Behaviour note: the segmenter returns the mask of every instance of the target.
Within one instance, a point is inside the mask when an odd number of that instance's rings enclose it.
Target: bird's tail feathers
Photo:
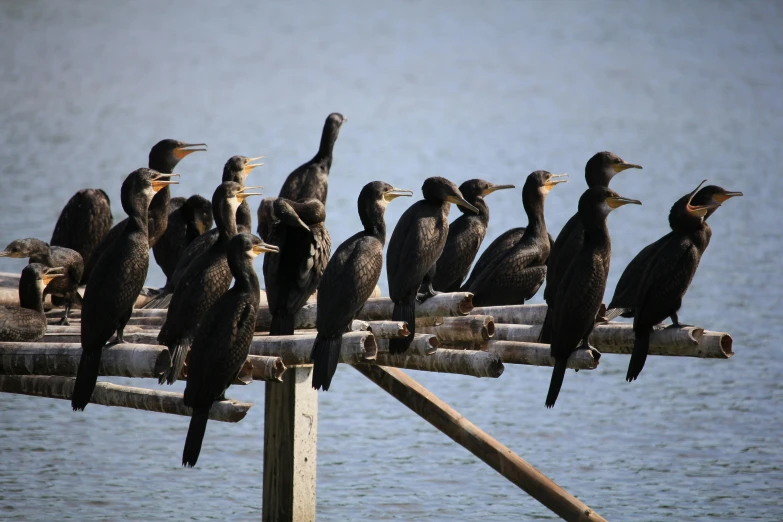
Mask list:
[[[101,357],[101,350],[93,350],[91,351],[83,351],[80,360],[73,392],[71,400],[73,411],[83,411],[90,400],[96,385],[98,376]]]
[[[194,467],[198,459],[200,452],[208,421],[210,408],[201,408],[199,409],[194,409],[187,434],[182,457],[182,465],[188,467]]]
[[[314,343],[311,355],[311,360],[314,364],[312,376],[312,387],[317,390],[322,389],[328,392],[331,381],[335,373],[339,359],[342,340],[342,334],[330,336],[323,335],[319,333]]]
[[[165,289],[157,296],[146,303],[140,308],[144,309],[167,309],[170,305],[173,294],[169,291]]]
[[[270,335],[294,335],[294,320],[295,316],[285,312],[279,312],[272,315],[272,320],[270,328]]]
[[[168,347],[171,352],[171,366],[168,371],[163,373],[159,378],[159,384],[163,384],[165,382],[170,385],[177,381],[182,371],[190,346],[190,341],[180,341],[172,347]]]
[[[556,359],[551,378],[548,392],[546,400],[546,407],[551,408],[554,406],[562,386],[567,366],[567,359]]]
[[[634,329],[635,336],[633,349],[626,377],[626,381],[630,382],[637,379],[645,364],[649,349],[650,336],[652,329],[645,328],[638,331]]]

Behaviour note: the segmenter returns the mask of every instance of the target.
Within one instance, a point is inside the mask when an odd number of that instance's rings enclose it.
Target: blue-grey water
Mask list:
[[[32,1],[0,3],[0,245],[26,235],[49,239],[59,210],[75,190],[101,186],[111,195],[116,218],[122,218],[118,188],[129,171],[146,165],[148,149],[162,137],[208,143],[210,151],[187,157],[176,170],[183,175],[173,193],[211,196],[226,158],[236,154],[267,157],[248,181],[276,194],[286,174],[315,153],[324,116],[336,110],[349,117],[335,148],[326,221],[335,246],[360,228],[354,202],[363,183],[378,179],[418,191],[424,178],[439,174],[458,182],[475,177],[521,186],[530,171],[570,172],[573,180],[550,193],[545,214],[553,235],[576,209],[585,161],[598,150],[610,150],[645,169],[620,174],[611,186],[625,196],[642,199],[643,207],[623,207],[609,217],[614,253],[608,292],[636,251],[668,230],[666,218],[671,203],[703,179],[746,194],[727,202],[711,219],[714,235],[680,312],[681,321],[732,333],[736,354],[730,361],[650,357],[639,382],[625,383],[626,356],[605,356],[598,371],[569,373],[555,410],[543,408],[551,369],[508,365],[498,380],[409,372],[429,389],[610,520],[783,520],[782,298],[780,199],[783,194],[783,9],[778,2],[563,2],[506,1],[292,2],[163,2]],[[197,469],[179,467],[188,418],[96,406],[75,415],[66,401],[4,395],[0,404],[0,520],[246,520],[260,517],[264,386],[232,388],[228,395],[257,404],[240,424],[210,423]],[[340,366],[331,391],[320,395],[317,509],[320,520],[525,520],[554,518],[550,512],[350,368]],[[526,224],[518,189],[489,196],[492,220],[486,243],[508,228]],[[391,228],[409,202],[396,200],[385,214]],[[153,265],[148,284],[162,284],[162,273]],[[23,264],[5,259],[0,270],[19,270]]]

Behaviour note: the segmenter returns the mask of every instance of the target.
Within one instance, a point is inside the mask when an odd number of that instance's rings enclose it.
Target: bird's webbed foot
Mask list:
[[[122,329],[118,329],[120,330],[117,330],[115,338],[109,343],[108,342],[108,346],[112,346],[114,345],[127,343],[124,339]]]
[[[670,317],[673,323],[666,328],[677,328],[692,327],[693,325],[679,323],[678,315],[675,313]]]
[[[67,316],[64,315],[56,324],[59,325],[70,326],[70,323]]]
[[[427,286],[427,291],[422,293],[418,293],[416,297],[417,304],[420,304],[424,302],[428,299],[432,297],[441,293],[434,290],[431,283]]]

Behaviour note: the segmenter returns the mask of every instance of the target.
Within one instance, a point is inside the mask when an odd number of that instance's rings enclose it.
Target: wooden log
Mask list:
[[[316,469],[318,413],[318,392],[311,387],[311,367],[298,367],[286,372],[282,384],[267,383],[265,398],[262,520],[266,522],[285,522],[314,521],[316,517]]]
[[[678,356],[727,359],[733,355],[731,335],[721,332],[705,332],[701,327],[685,327],[681,328],[665,328],[654,330],[650,339],[649,355]],[[591,344],[602,353],[629,354],[633,351],[634,335],[631,323],[609,323],[596,326],[589,339]],[[496,340],[504,340],[524,342],[537,342],[540,325],[518,325],[496,324]]]
[[[249,353],[255,355],[276,356],[282,359],[283,364],[287,367],[310,364],[310,354],[317,334],[303,334],[305,335],[277,336],[255,335]],[[348,332],[343,335],[340,358],[340,362],[347,363],[361,362],[375,359],[378,349],[372,332]]]
[[[377,339],[382,339],[399,338],[408,336],[410,332],[405,321],[367,321],[368,328]]]
[[[454,317],[467,315],[473,309],[472,300],[473,294],[467,292],[440,293],[428,299],[424,303],[416,305],[416,317]],[[391,320],[394,304],[390,298],[374,298],[367,301],[358,315],[359,319],[371,321],[378,320]]]
[[[576,522],[606,522],[603,518],[578,499],[567,492],[501,443],[473,424],[462,415],[402,371],[392,368],[385,368],[374,365],[360,364],[353,367],[443,433],[465,448],[564,520]]]
[[[506,324],[519,324],[534,325],[543,323],[546,315],[547,308],[547,304],[530,304],[526,305],[518,305],[500,306],[478,307],[474,308],[469,315],[483,315],[492,316],[496,325],[503,323]]]
[[[482,351],[466,350],[455,350],[438,348],[433,354],[425,356],[402,354],[391,354],[387,352],[379,352],[375,361],[377,365],[424,371],[465,375],[477,377],[486,377],[497,378],[502,374],[504,369],[502,361],[498,355]]]
[[[131,331],[126,330],[124,334],[124,338],[127,343],[142,344],[158,345],[157,337],[158,333],[158,329],[152,329],[135,326],[128,328],[133,328],[137,330]],[[46,343],[80,343],[81,334],[80,331],[56,332],[49,332],[53,328],[49,325],[46,335],[39,341]]]
[[[550,346],[547,344],[493,340],[487,343],[487,352],[498,355],[504,363],[540,366],[554,366],[554,360],[550,354]],[[599,365],[598,359],[592,350],[580,349],[570,355],[567,368],[585,370],[593,370]]]
[[[249,355],[248,360],[252,365],[252,376],[254,380],[271,381],[283,382],[282,376],[287,369],[280,357]]]
[[[44,342],[12,343],[0,343],[0,373],[8,375],[42,375],[75,376],[77,371],[82,351],[80,343],[56,343]],[[169,350],[165,346],[127,343],[103,348],[99,369],[99,375],[147,378],[156,378],[171,366]]]
[[[481,315],[471,315],[462,317],[446,317],[441,325],[432,327],[417,328],[417,332],[435,334],[440,342],[444,344],[455,343],[485,343],[494,336],[495,330],[494,320],[491,316]]]
[[[192,415],[192,410],[184,405],[182,394],[166,391],[123,386],[104,382],[98,382],[91,398],[90,403],[187,416]],[[14,376],[0,375],[0,391],[19,394],[70,400],[72,395],[75,379],[71,377],[34,375],[30,376]],[[229,400],[213,403],[209,416],[211,420],[226,422],[238,422],[244,418],[252,404]]]
[[[440,345],[440,342],[434,334],[415,334],[413,339],[408,348],[402,355],[410,355],[427,356],[433,354]],[[376,338],[376,342],[378,346],[378,351],[388,353],[389,349],[389,340],[385,338]]]

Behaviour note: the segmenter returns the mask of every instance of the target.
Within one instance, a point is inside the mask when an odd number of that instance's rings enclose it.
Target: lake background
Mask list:
[[[609,520],[780,520],[783,516],[783,425],[780,340],[783,334],[780,202],[783,195],[783,5],[775,2],[445,1],[358,2],[31,1],[0,1],[0,247],[21,236],[49,239],[61,207],[78,188],[103,187],[111,197],[116,221],[123,218],[118,189],[128,172],[146,165],[149,148],[163,137],[209,144],[209,151],[187,157],[176,170],[183,175],[173,195],[212,194],[226,160],[234,154],[267,156],[248,181],[275,196],[288,173],[316,153],[324,117],[336,110],[349,118],[336,142],[326,220],[335,247],[360,228],[355,202],[362,184],[379,179],[417,192],[426,176],[441,175],[458,182],[477,177],[519,188],[490,195],[491,223],[485,245],[506,229],[526,223],[519,192],[527,174],[538,169],[571,173],[571,182],[551,191],[545,216],[553,236],[575,211],[587,158],[604,149],[645,167],[616,177],[611,188],[645,205],[621,208],[608,218],[614,251],[606,300],[626,264],[642,247],[666,233],[670,204],[704,179],[746,195],[729,201],[710,220],[714,235],[680,312],[681,321],[732,333],[736,355],[727,361],[651,357],[637,383],[624,382],[628,357],[606,355],[597,371],[569,373],[555,409],[543,408],[551,369],[508,365],[498,380],[409,372],[432,391]],[[179,467],[189,418],[94,406],[77,416],[67,402],[4,394],[0,407],[0,520],[244,520],[261,518],[263,385],[229,389],[229,396],[257,404],[240,424],[210,423],[197,469]],[[349,367],[340,366],[330,392],[319,395],[318,520],[527,520],[555,518],[543,507]],[[410,201],[396,200],[385,213],[390,231]],[[152,263],[147,284],[161,285],[163,273]],[[19,271],[24,263],[3,259],[2,271]]]

